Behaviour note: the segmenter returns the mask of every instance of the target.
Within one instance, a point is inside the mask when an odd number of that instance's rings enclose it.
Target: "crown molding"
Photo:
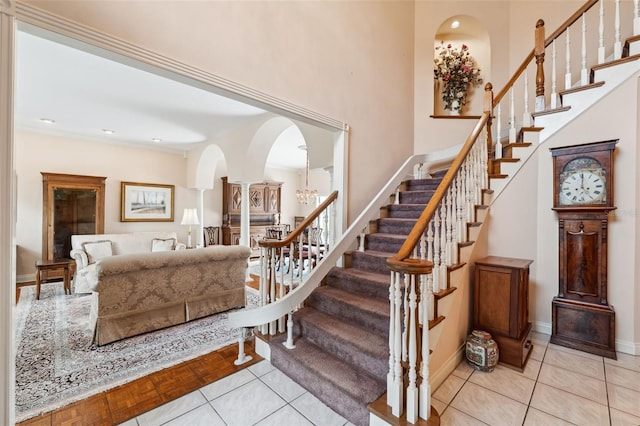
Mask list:
[[[0,0],[0,14],[10,15],[11,16],[15,16],[16,11],[15,8],[15,1],[13,0]]]
[[[52,32],[86,44],[90,47],[102,49],[111,54],[110,60],[118,56],[122,59],[137,61],[135,66],[151,72],[235,99],[269,111],[331,130],[343,130],[349,127],[343,122],[251,88],[241,84],[133,44],[126,41],[101,32],[82,24],[53,14],[21,1],[9,0],[0,0],[0,4],[15,3],[15,14],[19,22],[28,24],[34,27]]]

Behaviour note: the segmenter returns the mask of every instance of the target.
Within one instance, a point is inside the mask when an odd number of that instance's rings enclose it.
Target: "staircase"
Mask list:
[[[314,290],[304,308],[294,314],[294,335],[295,349],[289,350],[283,344],[287,338],[284,334],[269,341],[271,353],[271,363],[337,412],[356,425],[368,425],[369,419],[368,404],[376,400],[386,392],[386,378],[389,368],[389,272],[386,259],[398,251],[442,179],[443,172],[434,174],[433,178],[406,181],[398,195],[398,203],[384,206],[380,218],[371,224],[370,231],[365,237],[364,250],[345,253],[345,268],[334,267],[325,278],[324,285]]]

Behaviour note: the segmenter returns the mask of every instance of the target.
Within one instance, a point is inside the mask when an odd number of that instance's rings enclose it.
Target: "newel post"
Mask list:
[[[483,105],[483,112],[488,112],[489,116],[487,122],[487,142],[486,140],[487,148],[487,171],[489,175],[493,175],[494,150],[492,136],[493,105],[493,98],[492,83],[487,83],[485,86],[484,100]],[[500,135],[497,135],[496,150],[501,148],[500,139]]]
[[[537,67],[536,74],[536,91],[535,112],[542,111],[545,109],[544,87],[545,79],[543,65],[544,65],[545,47],[545,40],[544,21],[540,19],[536,22],[535,37],[535,46],[534,50]]]

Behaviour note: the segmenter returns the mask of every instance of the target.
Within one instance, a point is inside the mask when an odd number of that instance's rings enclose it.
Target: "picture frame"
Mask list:
[[[174,199],[175,185],[170,185],[147,183],[129,182],[121,181],[121,222],[170,222],[174,221]]]

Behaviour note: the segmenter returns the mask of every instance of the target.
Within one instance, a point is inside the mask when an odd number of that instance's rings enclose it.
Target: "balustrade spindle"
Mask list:
[[[403,309],[404,317],[403,315],[402,340],[402,360],[405,364],[408,360],[409,321],[410,320],[409,303],[409,289],[407,285],[407,275],[402,273],[402,279],[404,283],[403,302]]]
[[[397,404],[397,396],[395,393],[396,389],[395,364],[395,320],[396,316],[395,307],[395,295],[396,287],[395,278],[396,272],[390,272],[389,301],[390,307],[389,336],[389,369],[387,375],[387,405],[393,407]]]
[[[392,412],[394,416],[399,417],[404,413],[404,395],[403,372],[401,360],[402,354],[402,342],[401,317],[402,295],[400,280],[400,273],[396,272],[394,273],[395,291],[395,297],[394,301],[395,305],[394,314],[395,312],[394,325],[394,340],[395,338],[394,347],[394,390],[397,394],[394,402],[396,407],[392,406]]]
[[[635,36],[640,35],[640,0],[634,0],[633,21],[633,35]]]
[[[571,52],[570,45],[571,47],[570,34],[570,28],[567,28],[565,32],[566,32],[565,43],[565,60],[566,66],[565,64],[566,69],[565,74],[565,90],[571,89],[572,85],[571,64]]]
[[[620,59],[622,56],[621,28],[620,15],[620,0],[615,0],[615,32],[614,55],[614,60]]]
[[[599,6],[599,34],[598,57],[598,64],[601,64],[605,62],[605,57],[604,34],[604,1],[601,0]]]
[[[452,238],[453,230],[452,232],[453,222],[452,208],[451,191],[451,187],[447,190],[446,199],[446,264],[451,266],[453,257],[453,242]]]
[[[502,150],[501,135],[502,127],[501,123],[502,123],[501,115],[502,115],[501,109],[501,104],[498,104],[497,108],[497,112],[496,135],[496,142],[494,151],[495,155],[495,159],[502,159]],[[493,173],[493,169],[489,172]]]
[[[536,22],[535,37],[535,49],[534,47],[536,66],[537,64],[536,75],[536,91],[535,112],[542,111],[545,109],[545,100],[544,87],[545,81],[544,68],[545,46],[545,42],[544,21],[540,19]],[[515,142],[515,139],[511,140],[509,142]]]
[[[433,286],[434,292],[439,292],[441,286],[440,273],[439,274],[440,269],[439,268],[441,260],[440,257],[440,224],[439,209],[436,209],[433,216],[434,239],[433,258],[433,270],[432,268]]]
[[[409,321],[408,328],[409,337],[408,346],[408,377],[409,381],[407,389],[407,405],[406,418],[408,422],[413,423],[417,421],[419,414],[417,378],[417,357],[419,344],[417,334],[419,329],[418,324],[417,298],[416,287],[416,276],[412,274],[411,275],[405,274],[405,286],[406,292],[410,293],[409,298],[408,310],[409,312],[408,317]]]
[[[429,347],[429,330],[428,321],[425,321],[422,330],[420,352],[421,352],[420,375],[421,379],[419,397],[419,416],[424,419],[428,419],[431,411],[431,389],[429,381]],[[434,299],[433,294],[427,286],[427,293],[428,302],[423,304],[423,310],[427,310],[423,314],[424,318],[433,318],[433,307]],[[422,293],[421,298],[424,297],[424,293]]]
[[[524,80],[523,109],[522,126],[527,127],[531,126],[531,115],[529,112],[529,99],[528,76],[528,69],[525,68],[523,82]]]
[[[448,285],[447,262],[447,253],[446,226],[446,207],[444,203],[441,203],[440,207],[441,215],[441,228],[440,232],[441,240],[440,248],[441,248],[440,264],[436,271],[440,276],[439,280],[440,280],[439,286],[441,290],[445,290]]]
[[[515,111],[515,91],[513,85],[510,90],[510,99],[509,122],[509,135],[508,139],[509,143],[514,143],[516,140],[516,134]]]
[[[550,106],[551,109],[554,109],[558,107],[558,97],[556,79],[557,75],[556,62],[556,40],[554,39],[552,43],[552,69],[551,73],[552,81],[551,91]]]
[[[589,81],[588,77],[587,62],[587,54],[586,33],[587,29],[586,24],[586,13],[582,13],[582,25],[581,29],[582,37],[581,56],[582,60],[581,65],[581,85],[587,85]]]

